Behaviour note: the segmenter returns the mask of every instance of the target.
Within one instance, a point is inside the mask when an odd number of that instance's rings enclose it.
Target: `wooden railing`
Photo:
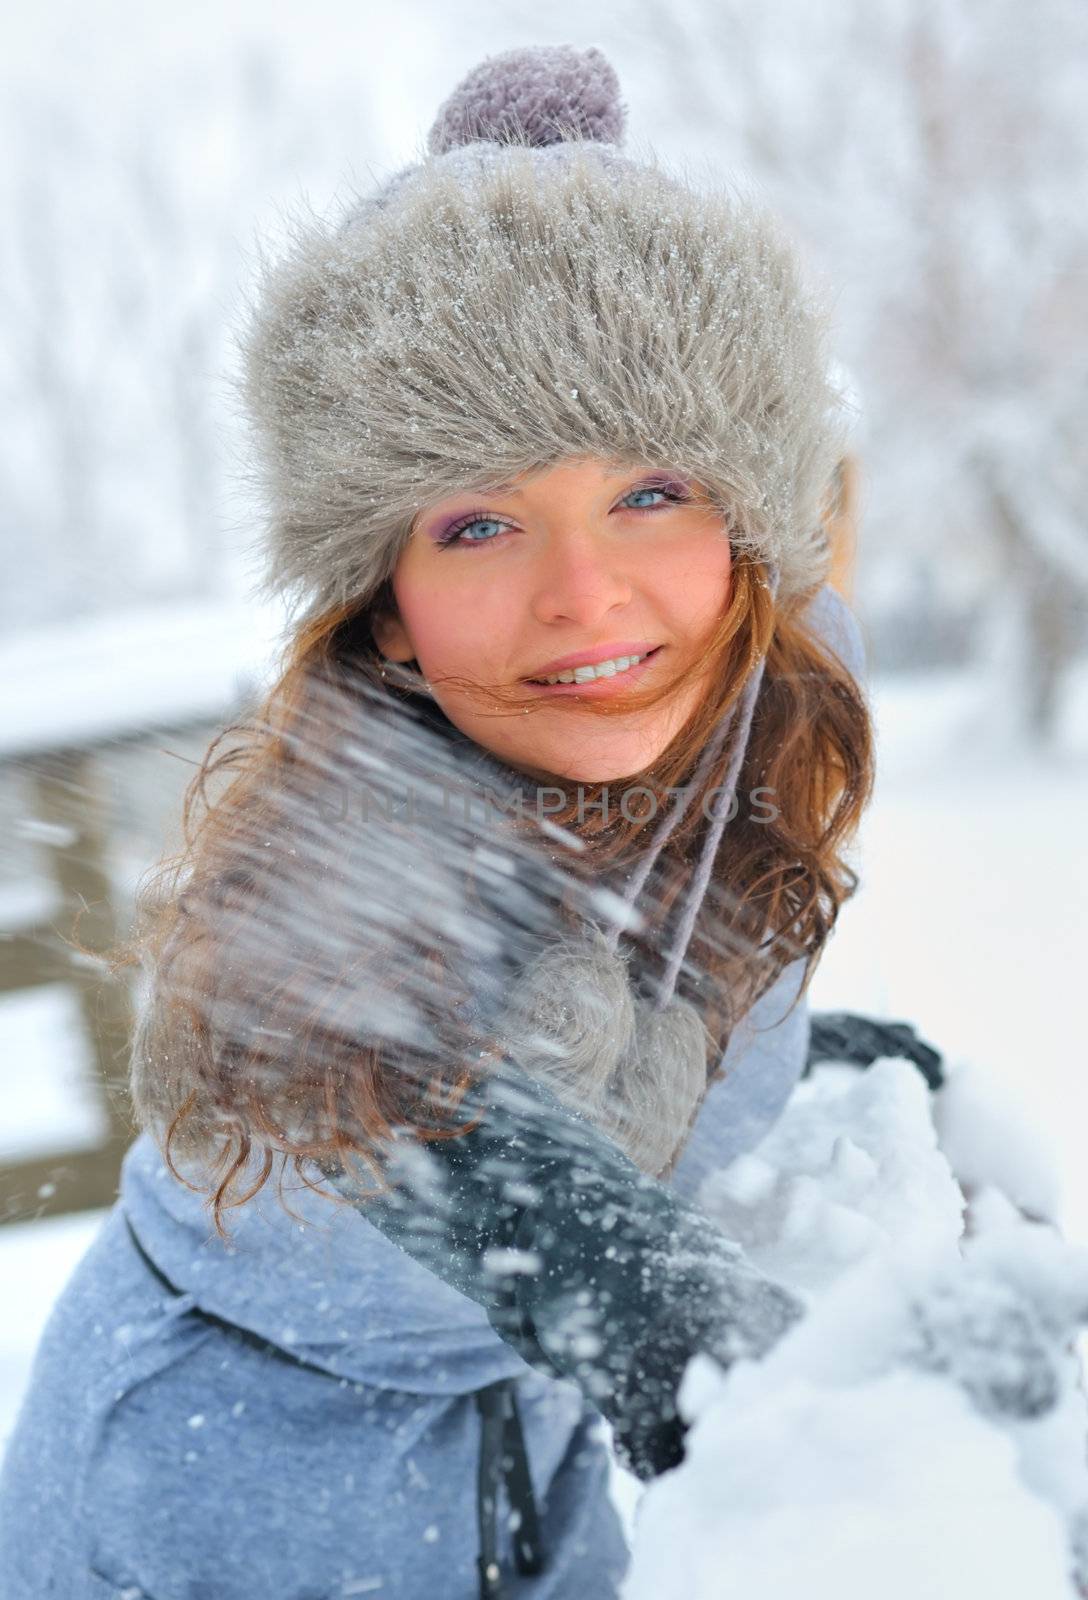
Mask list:
[[[114,978],[106,957],[130,931],[130,894],[117,882],[120,856],[139,869],[141,851],[118,831],[136,821],[147,848],[149,869],[162,852],[161,831],[167,812],[177,817],[187,781],[211,738],[253,705],[255,693],[278,652],[282,619],[276,606],[263,609],[247,600],[212,595],[34,627],[0,642],[0,677],[17,691],[10,720],[0,727],[0,780],[5,792],[22,796],[18,809],[37,855],[34,875],[52,889],[54,908],[14,926],[10,910],[0,928],[0,1000],[61,984],[78,1012],[90,1105],[101,1113],[87,1136],[95,1148],[78,1147],[73,1133],[62,1147],[37,1153],[18,1123],[20,1076],[37,1071],[56,1074],[65,1042],[50,1022],[40,1042],[31,1043],[27,1062],[4,1061],[13,1090],[3,1116],[6,1129],[16,1122],[8,1160],[0,1159],[0,1223],[108,1206],[116,1196],[121,1158],[135,1136],[128,1095],[128,1070],[140,968],[127,968]],[[145,771],[144,756],[162,754],[162,814],[144,817],[138,788],[118,806],[118,778]]]
[[[115,1196],[120,1161],[134,1133],[126,1108],[127,1069],[132,1027],[132,1006],[128,984],[111,976],[103,960],[119,935],[108,868],[108,809],[105,803],[100,752],[92,748],[49,752],[23,764],[33,785],[40,849],[45,853],[58,897],[58,910],[46,921],[0,933],[0,995],[60,983],[74,989],[92,1070],[88,1090],[99,1101],[107,1134],[92,1148],[69,1148],[0,1165],[0,1223],[110,1205]],[[17,1083],[21,1064],[9,1063],[10,1080]]]

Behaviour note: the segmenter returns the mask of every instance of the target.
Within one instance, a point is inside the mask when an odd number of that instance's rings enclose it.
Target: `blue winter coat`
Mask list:
[[[477,1470],[482,1438],[476,1393],[499,1380],[514,1378],[547,1567],[534,1577],[512,1570],[513,1530],[500,1517],[499,1546],[506,1595],[558,1600],[616,1595],[629,1557],[609,1492],[610,1454],[600,1416],[573,1383],[534,1371],[496,1334],[483,1310],[402,1252],[356,1210],[334,1207],[297,1182],[285,1184],[290,1216],[269,1188],[230,1217],[231,1245],[216,1236],[200,1197],[171,1178],[149,1136],[142,1135],[125,1158],[119,1198],[57,1303],[40,1343],[25,1399],[0,1472],[0,1571],[4,1600],[141,1600],[314,1600],[353,1595],[471,1600],[480,1593]],[[749,1014],[760,1033],[738,1028],[725,1061],[729,1071],[712,1085],[670,1184],[682,1196],[693,1197],[704,1175],[756,1143],[778,1114],[805,1065],[810,1023],[804,1003],[776,1027],[799,988],[803,963],[795,962]],[[826,631],[859,677],[864,667],[857,625],[831,590],[817,596]]]

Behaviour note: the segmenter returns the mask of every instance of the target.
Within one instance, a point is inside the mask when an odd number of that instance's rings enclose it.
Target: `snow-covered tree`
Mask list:
[[[100,104],[82,86],[41,75],[9,103],[5,162],[0,174],[9,222],[0,251],[0,333],[7,358],[0,392],[7,442],[0,468],[0,518],[5,556],[0,622],[13,627],[123,607],[136,602],[230,591],[251,530],[234,504],[234,414],[227,383],[237,297],[256,238],[274,225],[274,209],[333,172],[342,173],[370,149],[367,98],[339,93],[307,100],[270,44],[250,32],[205,71],[180,61],[167,76],[137,74],[123,104]]]

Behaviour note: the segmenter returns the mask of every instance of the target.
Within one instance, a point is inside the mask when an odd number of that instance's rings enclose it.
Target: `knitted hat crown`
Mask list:
[[[391,575],[420,508],[453,492],[484,491],[568,458],[599,457],[620,467],[653,464],[699,480],[728,518],[733,551],[778,565],[780,603],[815,589],[827,575],[829,557],[820,512],[846,435],[825,345],[828,316],[805,292],[793,248],[769,213],[725,187],[699,194],[651,160],[637,164],[621,152],[625,116],[614,71],[600,50],[561,46],[516,50],[486,59],[452,92],[429,131],[426,158],[404,168],[335,223],[306,218],[278,260],[264,263],[239,340],[242,395],[255,446],[250,476],[264,511],[265,592],[302,604],[307,618],[344,603],[364,604]]]

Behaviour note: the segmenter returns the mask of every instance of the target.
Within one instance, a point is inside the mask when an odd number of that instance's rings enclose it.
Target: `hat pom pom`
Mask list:
[[[434,156],[477,141],[502,143],[525,142],[536,148],[576,139],[621,144],[627,111],[621,102],[618,77],[602,51],[593,45],[583,50],[567,45],[519,48],[486,58],[463,79],[441,108],[427,138],[427,150]]]

